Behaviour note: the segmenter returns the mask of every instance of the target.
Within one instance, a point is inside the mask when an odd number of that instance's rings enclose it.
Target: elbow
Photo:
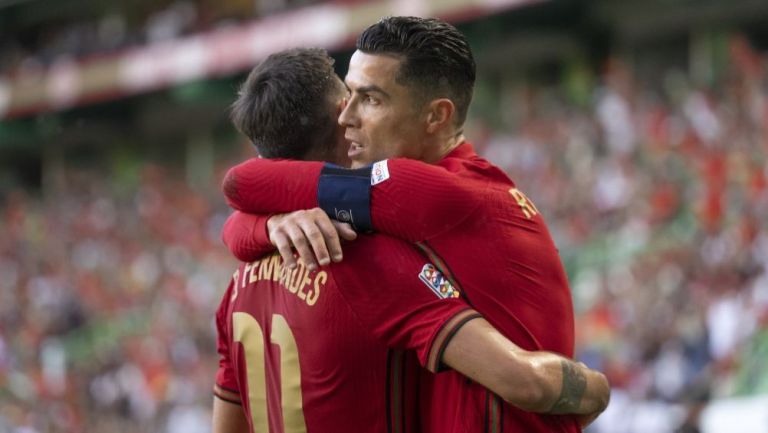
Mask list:
[[[254,254],[254,249],[250,243],[249,233],[243,232],[239,229],[238,224],[243,224],[245,222],[237,221],[236,214],[232,214],[225,222],[222,230],[221,237],[222,242],[232,254],[236,258],[240,261],[248,263],[255,260],[259,257]]]
[[[546,398],[547,393],[540,387],[532,382],[527,385],[510,392],[505,396],[501,396],[506,402],[523,410],[535,413],[546,413],[549,409],[551,405],[550,400]]]
[[[252,252],[244,246],[240,245],[228,245],[228,247],[233,256],[239,261],[245,263],[249,263],[255,261],[257,259]]]
[[[588,395],[591,388],[595,390],[592,394],[594,394],[593,400],[594,408],[594,412],[603,412],[607,407],[610,401],[610,384],[606,376],[600,372],[594,371],[591,380],[592,384],[588,383],[587,387]]]
[[[239,200],[238,187],[238,183],[236,171],[236,167],[234,167],[229,169],[223,179],[221,187],[226,199],[227,204],[234,209],[241,210],[237,205],[237,203]]]
[[[244,241],[237,242],[233,242],[227,243],[225,240],[225,244],[232,254],[234,256],[240,261],[245,263],[249,263],[254,261],[258,259],[258,255],[256,255],[251,247]]]

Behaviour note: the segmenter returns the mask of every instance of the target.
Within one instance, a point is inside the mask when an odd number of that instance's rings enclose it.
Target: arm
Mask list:
[[[460,294],[461,289],[455,286],[411,247],[401,241],[379,235],[365,237],[348,246],[346,252],[349,257],[361,258],[332,265],[331,270],[341,295],[354,313],[361,325],[390,347],[415,351],[423,367],[437,373],[442,363],[467,376],[524,410],[549,413],[593,414],[602,410],[607,402],[608,384],[602,375],[563,357],[549,352],[526,352],[504,337],[467,304]]]
[[[364,169],[349,170],[316,162],[260,159],[251,159],[230,169],[222,184],[229,206],[239,210],[255,213],[285,213],[297,210],[320,207],[333,218],[342,219],[346,213],[360,228],[367,229],[370,221],[371,228],[414,243],[425,240],[454,227],[468,216],[480,203],[476,193],[478,186],[468,187],[465,180],[442,167],[428,164],[418,161],[400,158],[381,161]]]
[[[227,203],[234,209],[255,214],[284,213],[317,207],[317,183],[324,163],[309,161],[274,160],[258,158],[252,158],[231,168],[225,176],[222,187]]]
[[[235,257],[244,262],[252,262],[277,249],[290,269],[296,268],[296,260],[292,252],[294,246],[311,271],[316,268],[315,257],[321,266],[329,264],[331,260],[338,262],[342,260],[343,254],[341,246],[341,239],[349,241],[354,240],[357,235],[349,224],[332,221],[320,208],[306,211],[303,210],[281,215],[257,215],[236,211],[229,216],[224,225],[222,232],[222,240]]]
[[[227,219],[222,230],[222,239],[224,243],[237,259],[244,262],[252,262],[275,249],[274,245],[271,243],[267,233],[267,222],[270,218],[270,215],[257,215],[244,213],[239,211],[234,211]]]
[[[249,427],[242,406],[236,404],[230,403],[215,397],[213,402],[212,425],[212,433],[249,433]]]
[[[583,420],[589,422],[605,409],[608,403],[610,391],[608,382],[604,375],[588,368],[582,364],[550,352],[531,352],[521,349],[501,334],[484,319],[478,318],[465,323],[447,344],[442,359],[444,363],[495,393],[511,404],[527,411],[554,414],[574,414],[587,415]]]

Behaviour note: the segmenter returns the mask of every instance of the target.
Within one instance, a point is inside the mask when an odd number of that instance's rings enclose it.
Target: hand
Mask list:
[[[355,239],[357,235],[350,225],[332,220],[319,208],[296,211],[288,214],[274,215],[267,222],[270,241],[276,246],[286,266],[291,269],[296,268],[296,261],[293,255],[293,247],[298,252],[299,256],[310,270],[316,269],[318,262],[321,267],[330,264],[331,259],[335,262],[339,262],[343,259],[340,238],[350,241]]]

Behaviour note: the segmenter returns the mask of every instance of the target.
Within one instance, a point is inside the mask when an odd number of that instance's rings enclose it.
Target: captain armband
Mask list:
[[[320,207],[329,217],[338,221],[351,224],[356,231],[363,232],[372,232],[370,206],[372,166],[355,169],[349,169],[326,163],[321,172],[318,184],[318,202]]]

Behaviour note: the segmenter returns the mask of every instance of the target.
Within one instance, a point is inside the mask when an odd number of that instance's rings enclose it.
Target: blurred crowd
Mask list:
[[[569,272],[577,311],[577,358],[607,373],[614,389],[610,408],[592,429],[596,432],[697,432],[700,412],[710,399],[768,392],[768,372],[763,366],[768,354],[768,76],[766,56],[753,51],[742,38],[731,43],[729,70],[711,86],[696,86],[674,70],[661,85],[636,80],[629,68],[614,60],[597,79],[588,102],[573,102],[557,88],[529,87],[514,96],[514,104],[502,105],[500,117],[513,119],[514,127],[490,127],[471,119],[472,138],[479,151],[505,169],[534,202],[548,222]],[[70,170],[61,189],[44,201],[17,191],[5,197],[0,213],[0,432],[28,433],[101,431],[206,432],[209,426],[212,381],[216,363],[212,315],[235,263],[220,243],[219,232],[227,213],[222,201],[193,192],[169,169],[147,164],[136,187],[130,188],[112,181],[107,174]]]
[[[681,74],[670,70],[663,84],[643,83],[618,61],[610,61],[586,104],[570,103],[561,88],[524,89],[507,109],[517,125],[513,130],[485,130],[478,144],[489,159],[502,166],[536,204],[548,222],[569,271],[577,312],[577,357],[606,373],[615,389],[609,410],[595,427],[596,432],[698,432],[698,414],[706,402],[716,397],[768,393],[768,372],[764,367],[768,354],[768,72],[768,57],[754,51],[744,39],[735,37],[729,48],[730,65],[721,80],[710,87],[694,86]]]
[[[67,174],[66,187],[44,202],[17,191],[5,199],[0,222],[0,412],[0,432],[207,432],[210,428],[211,389],[216,366],[214,312],[236,263],[221,246],[219,231],[227,214],[222,201],[212,203],[161,167],[145,166],[138,188],[126,191],[103,174],[73,170]]]
[[[22,27],[9,34],[0,32],[0,74],[15,72],[21,74],[48,66],[64,59],[79,59],[112,54],[129,48],[165,42],[183,37],[239,24],[254,19],[319,2],[319,0],[268,0],[255,2],[251,0],[163,0],[151,2],[125,2],[122,10],[118,4],[103,9],[109,11],[100,16],[56,20],[50,17],[43,25]],[[63,3],[61,7],[73,7]]]
[[[55,19],[51,14],[39,13],[49,18],[38,25],[29,25],[0,31],[0,75],[36,73],[58,62],[64,63],[114,54],[131,48],[162,43],[183,37],[235,26],[249,21],[319,3],[331,3],[347,5],[364,2],[368,0],[196,0],[158,0],[151,2],[125,2],[122,9],[117,5],[110,5],[102,15],[95,17],[89,16],[84,12],[82,18],[71,18]],[[60,8],[75,7],[63,2]]]

